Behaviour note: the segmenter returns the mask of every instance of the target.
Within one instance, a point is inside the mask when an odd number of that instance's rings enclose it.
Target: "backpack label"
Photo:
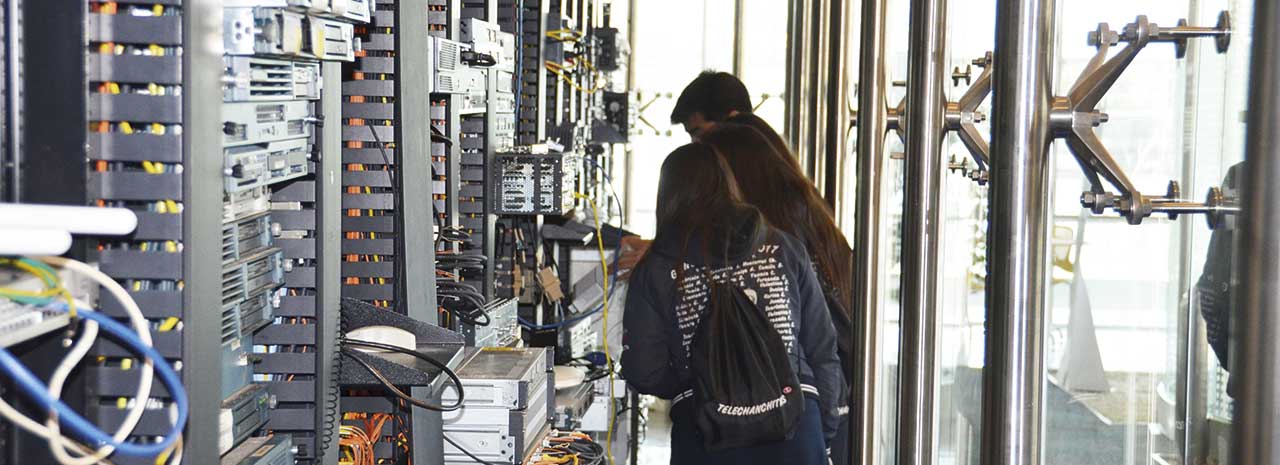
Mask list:
[[[782,407],[788,403],[785,393],[777,398],[764,403],[750,406],[734,406],[722,404],[718,404],[717,412],[723,415],[732,416],[752,416],[767,413]]]

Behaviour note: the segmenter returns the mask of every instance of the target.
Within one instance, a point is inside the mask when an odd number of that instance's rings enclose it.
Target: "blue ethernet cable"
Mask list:
[[[177,418],[170,430],[160,442],[145,444],[115,441],[110,433],[105,432],[61,401],[52,397],[47,391],[48,387],[41,381],[21,362],[7,350],[0,348],[0,373],[13,379],[16,389],[43,409],[56,411],[60,421],[65,424],[66,429],[82,439],[95,449],[107,446],[115,448],[117,454],[141,457],[155,457],[167,450],[177,439],[186,424],[189,411],[189,401],[181,380],[172,367],[157,350],[144,344],[127,326],[105,315],[82,307],[78,312],[78,316],[97,322],[102,330],[115,336],[127,347],[151,360],[158,376],[169,392],[177,408]],[[66,311],[65,305],[53,305],[48,307]]]

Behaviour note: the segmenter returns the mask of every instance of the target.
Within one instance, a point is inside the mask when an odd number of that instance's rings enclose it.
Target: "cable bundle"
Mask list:
[[[56,460],[64,465],[88,465],[107,462],[106,458],[114,454],[143,457],[157,457],[157,463],[181,463],[182,441],[181,435],[188,415],[188,399],[178,374],[152,345],[149,322],[123,287],[109,277],[84,263],[60,257],[45,257],[38,261],[27,259],[4,259],[2,263],[33,274],[43,282],[47,289],[35,292],[0,288],[0,295],[29,304],[66,312],[84,320],[84,330],[56,369],[48,385],[43,384],[16,356],[0,348],[0,372],[13,381],[16,390],[50,414],[43,425],[19,412],[0,398],[0,415],[15,425],[35,435],[46,439]],[[61,401],[63,385],[75,368],[79,366],[96,340],[100,328],[143,359],[138,392],[124,421],[113,434],[108,434]],[[129,317],[132,328],[74,301],[50,264],[87,276],[119,300]],[[144,443],[127,441],[144,412],[151,406],[152,381],[157,374],[172,398],[172,428],[158,441]],[[69,438],[61,432],[63,425],[75,436]],[[58,298],[67,299],[65,304],[55,302]]]
[[[525,465],[559,465],[563,464],[584,465],[600,465],[606,462],[606,452],[604,447],[582,432],[553,432],[547,440],[547,444]]]
[[[491,322],[490,316],[485,310],[485,298],[480,292],[470,285],[445,278],[437,278],[436,282],[437,290],[437,296],[440,306],[448,313],[459,321],[468,325],[481,327],[488,326]]]

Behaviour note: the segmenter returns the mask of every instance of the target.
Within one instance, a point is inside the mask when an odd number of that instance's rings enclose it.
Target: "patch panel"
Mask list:
[[[3,299],[0,303],[0,348],[14,345],[64,327],[68,324],[69,318],[65,312],[44,309]]]
[[[304,139],[312,136],[314,123],[318,121],[314,113],[311,103],[305,100],[293,100],[278,102],[256,102],[228,103],[223,105],[223,125],[224,147],[261,144],[294,139]]]
[[[249,56],[224,56],[225,71],[224,80],[224,101],[229,102],[299,99],[316,100],[321,97],[321,79],[320,64],[316,62],[287,60]]]
[[[573,209],[573,190],[577,177],[576,171],[571,163],[566,161],[566,155],[558,153],[530,154],[498,154],[494,174],[493,184],[494,194],[493,199],[495,211],[499,214],[512,215],[561,215]]]

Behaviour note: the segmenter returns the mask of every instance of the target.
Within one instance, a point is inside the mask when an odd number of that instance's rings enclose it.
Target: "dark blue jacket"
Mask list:
[[[648,254],[631,274],[624,317],[624,346],[621,374],[639,392],[678,402],[691,394],[692,376],[689,367],[689,346],[706,309],[705,294],[697,302],[681,296],[702,294],[677,292],[678,267],[682,267],[685,286],[697,286],[689,282],[703,279],[711,262],[712,280],[731,280],[745,291],[764,299],[764,307],[787,345],[792,365],[805,391],[819,399],[824,428],[829,439],[834,435],[848,395],[837,353],[836,333],[818,280],[806,251],[798,240],[778,230],[760,227],[758,214],[736,219],[738,233],[728,251],[710,260],[695,241],[688,246],[689,259],[680,261],[687,247],[663,240],[665,235],[660,231]]]

